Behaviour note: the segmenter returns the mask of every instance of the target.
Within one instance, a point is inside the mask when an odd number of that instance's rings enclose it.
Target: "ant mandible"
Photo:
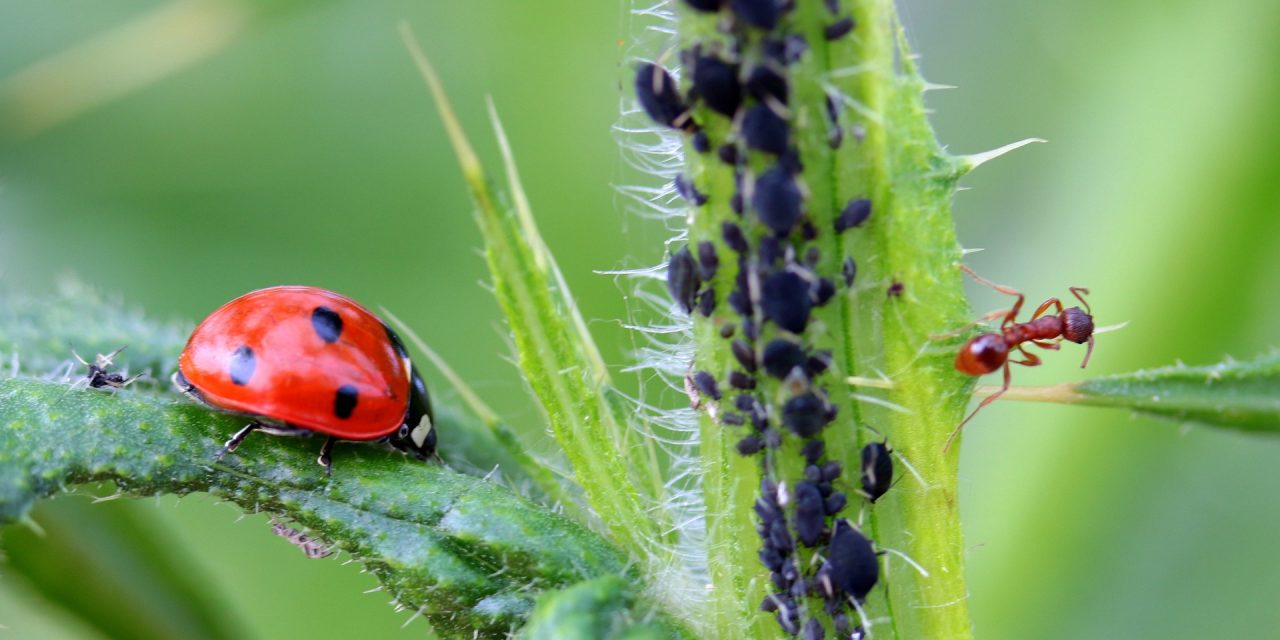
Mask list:
[[[1089,305],[1082,294],[1088,294],[1090,290],[1079,287],[1070,287],[1070,291],[1084,306],[1084,310],[1074,306],[1066,309],[1058,298],[1050,298],[1041,304],[1027,323],[1017,322],[1017,316],[1025,300],[1024,294],[1008,287],[1001,286],[983,278],[966,266],[960,265],[962,270],[977,281],[1007,295],[1016,296],[1017,300],[1007,312],[998,312],[985,319],[992,319],[1004,315],[1000,333],[983,333],[968,340],[958,353],[955,363],[956,369],[962,373],[977,376],[993,372],[1003,367],[1003,385],[1000,390],[980,402],[977,408],[957,426],[948,439],[944,451],[948,450],[964,425],[984,407],[992,403],[1009,389],[1011,380],[1010,363],[1031,366],[1041,365],[1040,357],[1026,351],[1024,345],[1028,342],[1044,349],[1057,350],[1062,338],[1078,344],[1089,343],[1081,368],[1086,367],[1094,348],[1094,324]],[[1009,360],[1010,353],[1015,350],[1024,357],[1020,360]],[[1051,308],[1056,309],[1056,315],[1044,315]]]

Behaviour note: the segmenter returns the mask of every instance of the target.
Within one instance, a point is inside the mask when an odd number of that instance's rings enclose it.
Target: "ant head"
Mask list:
[[[1063,327],[1062,334],[1065,339],[1078,344],[1082,344],[1090,340],[1094,331],[1093,317],[1077,306],[1064,310],[1062,314]]]
[[[1008,356],[1008,345],[1001,335],[993,333],[986,333],[972,338],[963,346],[956,359],[955,364],[957,370],[970,375],[981,375],[995,371],[1006,363]]]

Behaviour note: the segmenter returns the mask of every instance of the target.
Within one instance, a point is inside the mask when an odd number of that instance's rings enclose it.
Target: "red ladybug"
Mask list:
[[[305,435],[315,431],[327,436],[317,461],[332,473],[331,453],[335,440],[384,440],[395,448],[425,459],[435,453],[436,437],[431,406],[425,385],[398,336],[373,313],[346,297],[324,289],[302,286],[279,286],[247,293],[216,310],[195,329],[182,353],[172,382],[184,393],[198,401],[226,411],[253,416],[253,421],[228,440],[217,458],[233,451],[255,429],[279,435]]]

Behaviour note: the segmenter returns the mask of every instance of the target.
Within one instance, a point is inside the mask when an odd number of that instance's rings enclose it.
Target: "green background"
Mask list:
[[[0,286],[36,292],[71,274],[161,318],[194,321],[237,294],[271,284],[302,283],[328,287],[391,310],[413,326],[537,447],[547,447],[539,417],[507,355],[499,314],[489,294],[465,191],[429,99],[394,31],[399,18],[412,21],[487,161],[497,158],[486,124],[485,96],[492,96],[508,128],[536,215],[610,363],[627,365],[634,338],[625,329],[628,284],[591,271],[648,265],[660,259],[665,230],[633,214],[611,186],[641,181],[622,161],[613,135],[628,56],[639,52],[624,3],[607,0],[207,2],[243,11],[245,21],[213,55],[50,127],[24,130],[13,102],[15,79],[38,62],[143,17],[161,2],[0,2]],[[959,234],[977,271],[1041,299],[1087,285],[1099,324],[1130,323],[1124,330],[1102,335],[1088,373],[1077,369],[1082,350],[1069,346],[1037,370],[1016,370],[1018,384],[1052,383],[1179,362],[1200,365],[1273,347],[1280,280],[1280,6],[1272,0],[1036,3],[998,0],[902,3],[903,19],[930,81],[961,87],[928,96],[940,138],[955,153],[977,152],[1032,135],[1050,140],[993,162],[967,178],[955,205]],[[972,611],[980,638],[1268,638],[1280,627],[1279,441],[1134,419],[1118,411],[1005,403],[988,408],[966,429],[961,476]],[[269,531],[268,520],[201,497],[92,504],[85,495],[45,503],[33,514],[48,536],[11,526],[2,533],[9,564],[0,564],[0,621],[14,637],[186,636],[216,628],[226,637],[421,637],[425,625],[391,609],[373,579],[341,560],[311,561]],[[99,68],[78,81],[77,91],[119,86],[134,63],[95,55]],[[186,581],[192,595],[155,592],[155,575]],[[974,288],[975,311],[1007,304],[997,293]],[[166,59],[173,53],[142,48],[144,60]],[[92,610],[102,626],[95,630],[76,613]],[[171,32],[179,48],[199,38]]]

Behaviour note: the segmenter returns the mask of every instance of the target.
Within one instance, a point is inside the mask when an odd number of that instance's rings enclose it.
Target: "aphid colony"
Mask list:
[[[842,463],[827,458],[823,432],[839,413],[825,386],[834,357],[829,350],[813,347],[813,313],[834,301],[840,288],[853,286],[858,267],[850,255],[824,263],[821,236],[845,233],[867,224],[872,219],[873,201],[856,196],[834,212],[811,212],[794,120],[791,66],[808,55],[809,45],[801,35],[787,33],[790,12],[799,0],[685,0],[686,9],[712,14],[723,40],[694,44],[679,55],[686,71],[684,88],[664,67],[650,63],[639,66],[634,83],[639,104],[656,123],[682,132],[705,162],[724,164],[733,171],[734,194],[719,202],[689,176],[677,176],[673,189],[699,214],[721,219],[712,237],[696,237],[672,254],[668,267],[668,290],[681,311],[708,319],[728,343],[733,359],[715,370],[691,370],[686,385],[697,407],[707,407],[724,428],[742,432],[736,446],[740,454],[759,458],[764,478],[755,507],[761,541],[760,558],[774,586],[762,605],[788,634],[816,640],[830,633],[847,638],[863,632],[857,607],[879,580],[879,559],[871,542],[850,520],[839,516],[849,503],[847,489],[860,493],[869,507],[889,489],[893,473],[889,448],[883,443],[868,444],[861,453],[860,488],[842,479]],[[828,95],[818,112],[826,114],[826,141],[832,149],[843,145],[842,102]],[[831,20],[821,37],[838,41],[856,28],[851,16],[840,15],[839,2],[828,1]],[[780,477],[782,445],[789,438],[800,439],[803,460],[785,466],[803,470],[803,477]]]

